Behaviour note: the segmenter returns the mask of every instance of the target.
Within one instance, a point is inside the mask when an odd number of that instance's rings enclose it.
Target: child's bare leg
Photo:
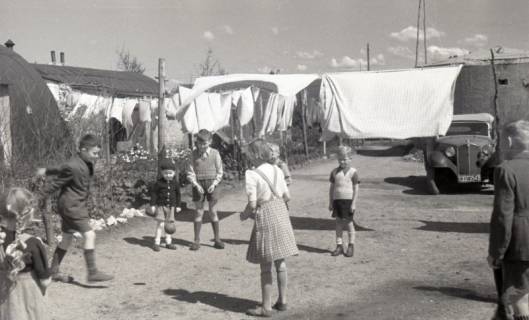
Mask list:
[[[51,271],[52,279],[55,281],[65,282],[69,282],[73,281],[73,277],[60,273],[60,265],[70,246],[73,238],[73,234],[69,233],[62,233],[62,239],[56,248],[53,257],[50,270]]]
[[[287,287],[287,266],[285,260],[286,259],[281,259],[274,262],[276,270],[277,275],[278,289],[279,294],[278,298],[278,302],[283,305],[286,305],[287,301],[286,299]]]
[[[155,233],[154,244],[159,246],[161,241],[161,237],[163,232],[164,224],[165,223],[161,221],[157,221],[156,230],[155,228]]]
[[[104,273],[98,270],[96,265],[95,258],[95,245],[96,235],[94,230],[90,230],[83,233],[83,237],[84,241],[83,245],[84,251],[84,255],[87,267],[88,275],[88,282],[103,281],[107,281],[113,279],[113,276]]]
[[[216,207],[217,200],[213,200],[210,202],[208,202],[209,209],[209,213],[213,230],[214,236],[215,248],[219,249],[223,249],[224,248],[224,244],[223,243],[220,239],[220,227],[218,215]]]
[[[514,312],[515,319],[528,319],[526,318],[518,318],[524,316],[525,316],[529,317],[529,295],[527,294],[521,294],[512,298],[512,304]]]
[[[194,243],[192,244],[190,249],[195,251],[199,249],[200,247],[200,235],[203,216],[204,213],[203,208],[203,202],[201,201],[195,201],[195,208],[196,210],[194,222]]]
[[[266,310],[271,310],[271,297],[273,280],[272,275],[272,263],[261,263],[261,278],[262,300],[262,308]]]
[[[343,254],[343,230],[344,224],[342,219],[338,217],[336,217],[336,249],[330,254],[333,256],[337,256]]]
[[[355,233],[355,231],[354,224],[352,219],[348,220],[343,219],[345,220],[343,221],[347,224],[348,236],[349,243],[345,256],[350,257],[352,257],[354,254]]]

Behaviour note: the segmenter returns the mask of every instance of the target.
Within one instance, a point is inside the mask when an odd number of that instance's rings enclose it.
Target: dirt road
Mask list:
[[[422,163],[406,162],[397,157],[371,150],[355,156],[352,163],[358,169],[362,180],[356,222],[360,224],[354,258],[332,257],[328,254],[334,247],[334,223],[327,210],[328,174],[336,164],[335,160],[318,161],[294,172],[291,208],[292,221],[301,254],[288,260],[289,276],[289,312],[275,314],[276,319],[489,319],[493,313],[495,296],[491,272],[485,262],[492,197],[491,190],[436,196],[425,195],[423,189],[424,170]],[[72,284],[53,284],[48,293],[50,310],[53,319],[249,319],[243,312],[260,301],[259,268],[244,261],[252,221],[240,222],[238,214],[245,204],[244,194],[236,189],[226,190],[220,205],[222,219],[221,232],[227,245],[225,250],[216,250],[211,245],[212,231],[210,225],[204,225],[202,231],[203,247],[197,252],[189,251],[187,247],[193,236],[190,211],[180,215],[176,233],[178,250],[151,251],[154,221],[142,217],[114,231],[99,233],[97,255],[100,268],[115,274],[116,279],[102,285],[87,285],[85,279],[85,269],[81,251],[75,250],[65,258],[63,270],[69,272],[79,281]]]

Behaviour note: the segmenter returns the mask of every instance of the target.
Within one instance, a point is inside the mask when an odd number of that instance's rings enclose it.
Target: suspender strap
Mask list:
[[[277,181],[277,170],[274,166],[274,184],[272,184],[270,180],[268,178],[263,172],[256,168],[254,171],[262,177],[267,183],[272,192],[277,198],[281,198],[275,187],[275,185]]]

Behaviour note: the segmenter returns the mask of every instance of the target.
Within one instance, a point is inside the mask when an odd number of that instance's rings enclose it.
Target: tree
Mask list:
[[[145,72],[145,68],[143,64],[134,56],[127,50],[122,48],[116,52],[118,56],[117,69],[124,71],[129,71],[138,73],[142,74]]]
[[[198,72],[199,76],[222,75],[226,74],[227,72],[220,64],[220,62],[215,58],[213,54],[213,50],[209,47],[206,54],[206,57],[204,61],[198,65]]]

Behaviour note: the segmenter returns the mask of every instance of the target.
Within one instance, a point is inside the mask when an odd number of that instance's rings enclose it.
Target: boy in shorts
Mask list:
[[[80,139],[78,153],[65,163],[57,167],[41,168],[37,169],[37,175],[49,175],[53,176],[42,192],[48,194],[61,190],[57,202],[58,212],[61,218],[62,239],[55,250],[50,270],[54,281],[67,282],[72,282],[74,278],[60,273],[59,267],[72,241],[74,232],[82,233],[84,254],[87,268],[87,279],[89,282],[108,281],[114,277],[97,269],[95,258],[95,244],[96,234],[89,223],[90,219],[87,202],[89,197],[90,184],[94,174],[94,162],[98,157],[100,149],[98,140],[93,134],[87,134]]]
[[[329,209],[332,213],[332,217],[336,218],[336,248],[330,255],[337,256],[342,254],[347,257],[353,257],[354,253],[355,231],[353,220],[358,194],[360,181],[358,177],[357,170],[351,166],[352,151],[350,147],[346,146],[340,146],[338,152],[338,158],[339,166],[332,171],[330,177],[329,204]],[[344,250],[342,236],[344,227],[347,227],[349,244],[346,250]]]
[[[208,201],[210,217],[214,234],[214,247],[218,249],[224,249],[224,243],[220,240],[219,221],[216,206],[218,199],[217,190],[216,188],[221,181],[223,176],[222,160],[218,151],[210,147],[212,139],[212,135],[207,129],[203,129],[198,132],[196,140],[196,148],[192,154],[191,161],[187,169],[187,180],[192,184],[193,201],[195,205],[196,211],[194,222],[194,243],[191,244],[190,250],[197,251],[200,247],[200,234],[203,216],[204,212],[203,208],[205,199]]]

